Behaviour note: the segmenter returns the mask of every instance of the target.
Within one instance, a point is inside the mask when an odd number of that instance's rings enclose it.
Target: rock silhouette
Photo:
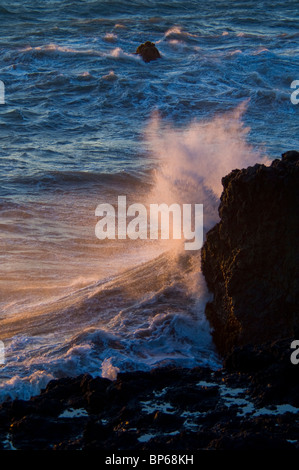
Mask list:
[[[151,41],[146,41],[146,42],[138,46],[136,53],[137,54],[141,56],[145,62],[149,62],[162,57],[161,56],[159,52],[154,43],[150,42]]]
[[[231,351],[233,347],[249,344],[261,344],[266,341],[280,339],[293,336],[298,329],[299,323],[299,271],[299,249],[298,245],[299,227],[298,209],[299,205],[299,151],[284,152],[281,160],[277,159],[269,166],[259,164],[245,169],[233,171],[222,179],[223,191],[219,208],[220,222],[208,234],[202,250],[202,269],[209,289],[214,295],[213,301],[207,304],[206,314],[214,330],[214,340],[222,355]]]

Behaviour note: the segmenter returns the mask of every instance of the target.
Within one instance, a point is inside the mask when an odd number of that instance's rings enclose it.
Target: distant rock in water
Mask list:
[[[219,208],[220,222],[208,234],[201,253],[202,270],[209,289],[214,295],[213,301],[206,305],[206,315],[213,329],[214,341],[220,353],[225,355],[235,347],[262,344],[266,342],[294,336],[299,333],[299,277],[298,273],[299,261],[299,151],[290,151],[283,154],[281,160],[275,159],[269,167],[260,164],[241,170],[234,170],[222,179],[223,191]]]
[[[156,59],[161,58],[161,56],[159,52],[154,43],[150,42],[151,41],[147,41],[143,44],[142,44],[137,48],[136,53],[137,54],[141,56],[145,62],[149,62]]]

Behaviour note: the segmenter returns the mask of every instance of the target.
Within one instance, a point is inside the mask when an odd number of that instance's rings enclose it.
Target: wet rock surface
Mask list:
[[[192,452],[209,449],[299,449],[299,428],[298,424],[299,394],[298,372],[295,365],[289,366],[289,360],[284,353],[285,359],[280,364],[262,357],[269,352],[245,350],[241,354],[237,351],[229,357],[225,368],[213,371],[208,368],[181,369],[174,367],[158,368],[148,372],[139,371],[119,374],[115,381],[88,375],[51,381],[41,394],[26,401],[21,400],[7,401],[0,406],[0,432],[2,449],[32,450],[68,450],[135,451]],[[274,347],[284,349],[286,344],[268,345],[271,352]]]
[[[235,170],[222,179],[223,191],[219,208],[220,222],[208,234],[202,250],[202,270],[209,289],[213,294],[213,300],[206,306],[206,314],[214,331],[214,340],[221,354],[225,355],[231,351],[233,347],[249,344],[261,344],[267,341],[297,335],[299,331],[299,247],[298,243],[299,227],[299,152],[292,151],[284,153],[281,159],[275,159],[270,166],[258,164],[243,170]]]

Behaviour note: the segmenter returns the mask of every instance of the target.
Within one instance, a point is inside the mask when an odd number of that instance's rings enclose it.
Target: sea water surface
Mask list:
[[[210,297],[200,270],[200,252],[186,252],[180,243],[145,240],[98,240],[95,235],[95,208],[101,203],[116,204],[118,195],[126,195],[129,203],[196,203],[204,205],[204,232],[217,222],[222,177],[233,169],[273,160],[297,145],[298,109],[291,101],[291,82],[299,78],[298,1],[202,1],[178,0],[157,2],[149,0],[131,1],[12,0],[1,1],[0,78],[5,84],[5,104],[0,104],[0,338],[5,344],[5,364],[0,367],[0,400],[10,397],[27,398],[37,393],[53,378],[84,373],[114,377],[118,370],[146,369],[169,363],[189,367],[202,364],[217,368],[221,362],[214,348],[209,327],[204,315],[205,304]],[[154,41],[163,58],[147,64],[134,53],[138,45],[147,40]]]

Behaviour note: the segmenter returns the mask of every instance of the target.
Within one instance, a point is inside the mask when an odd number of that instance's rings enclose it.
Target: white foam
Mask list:
[[[87,417],[88,415],[87,411],[83,408],[77,409],[70,408],[68,409],[63,411],[59,416],[59,418],[71,418],[69,419],[76,418]]]
[[[111,380],[116,380],[117,376],[117,375],[120,370],[118,367],[113,366],[111,357],[107,358],[106,357],[102,363],[102,377],[107,378]]]

